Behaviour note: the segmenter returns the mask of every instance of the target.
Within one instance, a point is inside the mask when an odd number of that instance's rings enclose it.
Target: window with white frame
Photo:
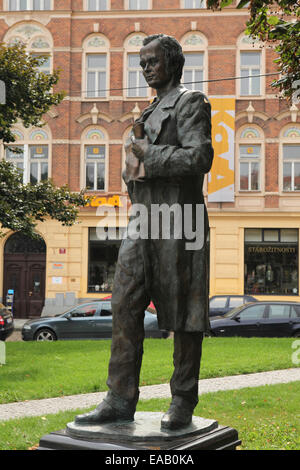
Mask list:
[[[83,65],[82,69],[84,74],[82,78],[83,90],[83,98],[105,98],[108,96],[109,80],[109,44],[107,39],[101,35],[97,34],[89,36],[84,42],[83,47],[84,52],[83,57]]]
[[[284,131],[281,141],[282,165],[282,187],[283,191],[300,191],[300,127],[292,126],[294,127],[290,127]]]
[[[150,94],[150,90],[143,75],[142,69],[140,65],[140,50],[143,45],[143,41],[146,36],[140,33],[136,33],[131,35],[125,40],[124,45],[125,54],[124,55],[124,80],[123,84],[124,88],[124,98],[129,98],[148,97]]]
[[[105,145],[85,145],[86,170],[86,186],[87,190],[92,190],[96,191],[100,190],[104,190],[105,184]]]
[[[8,10],[11,11],[15,11],[34,10],[50,10],[51,8],[51,0],[8,0]]]
[[[107,0],[88,0],[88,2],[87,7],[88,11],[101,11],[106,10],[108,9]]]
[[[194,9],[198,8],[201,9],[206,8],[206,0],[184,0],[184,8],[189,9]]]
[[[242,77],[241,81],[240,90],[240,94],[244,96],[253,95],[257,96],[261,94],[261,77],[260,79],[261,71],[261,52],[257,51],[253,52],[249,51],[240,51],[240,76]]]
[[[106,54],[87,54],[86,60],[87,72],[87,77],[86,81],[87,85],[87,98],[98,97],[106,97],[106,79],[107,61]]]
[[[185,58],[185,62],[183,72],[183,83],[187,89],[203,91],[204,69],[204,52],[187,52],[184,54]]]
[[[145,10],[149,9],[149,0],[129,0],[128,3],[128,9],[131,10]]]
[[[261,178],[262,156],[262,139],[259,131],[255,128],[246,128],[241,133],[239,140],[238,153],[239,151],[239,191],[261,191]]]
[[[52,52],[53,42],[49,31],[42,26],[34,23],[27,22],[12,27],[6,34],[4,38],[4,42],[10,45],[21,43],[26,45],[26,52],[34,57],[39,57],[43,56],[43,60],[37,68],[40,72],[48,74],[52,73]]]
[[[127,59],[127,70],[128,82],[127,97],[146,97],[148,94],[147,89],[148,91],[148,86],[144,77],[140,64],[140,54],[128,54]]]
[[[207,93],[207,82],[206,84],[207,76],[207,39],[203,34],[197,31],[193,31],[185,35],[185,36],[180,40],[185,58],[185,62],[183,70],[182,82],[187,89],[194,90],[198,90]]]
[[[265,48],[263,44],[257,40],[253,40],[250,36],[241,35],[238,39],[237,44],[237,75],[241,77],[238,81],[236,79],[237,95],[241,97],[256,96],[262,96],[265,92],[265,79],[264,75],[265,71]]]
[[[23,180],[24,184],[29,183],[35,184],[48,179],[49,175],[49,138],[46,130],[38,129],[25,134],[17,130],[13,132],[17,140],[5,150],[5,156],[6,160],[14,164],[23,174]]]
[[[37,67],[39,71],[45,74],[50,74],[51,72],[51,57],[40,54],[32,53],[32,57],[39,58],[40,60],[40,65]]]
[[[103,191],[106,187],[106,171],[107,149],[106,139],[104,134],[99,128],[94,128],[89,130],[83,138],[84,164],[83,186],[89,191]]]
[[[258,144],[250,145],[240,144],[239,148],[240,170],[240,190],[253,191],[260,190],[260,170],[261,150],[261,146]]]

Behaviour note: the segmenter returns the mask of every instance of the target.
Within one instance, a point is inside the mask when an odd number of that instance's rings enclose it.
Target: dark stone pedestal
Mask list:
[[[218,425],[217,421],[194,417],[192,424],[177,431],[162,431],[160,427],[161,413],[148,413],[136,412],[134,422],[120,421],[103,425],[92,425],[79,426],[74,423],[68,423],[66,429],[43,436],[40,441],[38,450],[75,450],[130,451],[178,451],[201,450],[234,450],[241,442],[235,429]]]

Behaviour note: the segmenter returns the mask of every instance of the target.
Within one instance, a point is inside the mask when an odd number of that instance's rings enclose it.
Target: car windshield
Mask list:
[[[244,305],[242,305],[240,306],[235,308],[226,313],[227,314],[222,315],[222,319],[224,317],[230,317],[234,315],[240,311],[244,308]]]

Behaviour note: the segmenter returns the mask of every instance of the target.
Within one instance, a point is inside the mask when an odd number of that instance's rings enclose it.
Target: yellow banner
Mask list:
[[[208,175],[208,202],[234,202],[234,152],[235,118],[235,98],[210,98],[212,109],[212,143],[214,150],[214,161],[210,172]]]

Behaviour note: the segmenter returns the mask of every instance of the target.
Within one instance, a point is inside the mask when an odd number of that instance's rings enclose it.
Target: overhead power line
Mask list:
[[[184,82],[181,84],[186,85],[201,83],[221,82],[224,81],[237,80],[251,78],[265,77],[279,75],[280,73],[281,72],[276,72],[274,73],[260,74],[256,75],[252,75],[232,77],[227,77],[219,79],[212,79],[197,81],[188,82]],[[80,94],[85,93],[83,94],[92,93],[105,93],[111,91],[112,91],[135,90],[149,88],[149,87],[150,86],[146,85],[145,86],[131,87],[113,88],[97,90],[90,91],[92,90],[74,91],[71,94],[77,93]],[[94,96],[90,98],[101,98],[101,96]],[[144,98],[142,97],[136,96],[138,97],[136,98]]]

